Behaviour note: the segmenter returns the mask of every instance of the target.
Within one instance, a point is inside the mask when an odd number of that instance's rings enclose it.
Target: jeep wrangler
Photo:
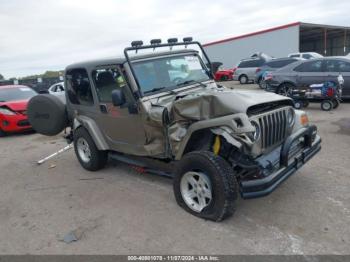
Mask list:
[[[264,196],[270,193],[321,150],[321,140],[314,125],[309,124],[308,117],[305,112],[293,109],[292,99],[283,96],[259,91],[243,91],[233,90],[216,84],[213,78],[210,61],[201,44],[186,37],[180,43],[175,37],[163,44],[160,39],[152,39],[149,45],[144,45],[142,41],[135,41],[125,49],[123,57],[78,63],[68,66],[65,71],[66,103],[49,94],[38,95],[31,99],[28,106],[29,121],[37,132],[46,135],[57,135],[66,129],[66,137],[69,143],[73,142],[76,155],[83,168],[92,171],[99,170],[106,165],[108,158],[116,159],[139,167],[146,171],[172,177],[174,194],[177,202],[182,208],[194,215],[209,220],[220,221],[233,215],[238,195],[245,199]]]

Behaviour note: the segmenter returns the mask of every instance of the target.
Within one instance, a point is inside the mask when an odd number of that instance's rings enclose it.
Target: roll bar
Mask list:
[[[186,49],[188,45],[196,45],[199,47],[208,63],[207,67],[209,67],[211,76],[212,74],[212,66],[210,60],[203,47],[198,41],[192,41],[192,37],[185,37],[184,39],[183,37],[183,42],[179,42],[178,43],[177,38],[170,38],[167,43],[161,43],[161,39],[153,39],[150,41],[151,45],[143,45],[143,41],[139,40],[131,42],[131,46],[124,49],[124,53],[126,60],[129,65],[130,69],[132,73],[138,88],[140,90],[140,86],[134,70],[131,64],[131,60],[129,55],[128,52],[133,51],[138,52],[138,50],[152,49],[155,50],[156,48],[165,47],[169,47],[171,51],[173,46],[184,46]]]

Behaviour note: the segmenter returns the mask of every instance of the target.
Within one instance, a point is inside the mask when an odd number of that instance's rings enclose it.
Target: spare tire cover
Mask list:
[[[66,107],[64,103],[60,99],[53,95],[47,94],[41,94],[43,95],[38,95],[31,98],[28,104],[27,112],[29,121],[33,129],[39,133],[45,135],[49,136],[53,136],[59,134],[67,126],[68,122]]]

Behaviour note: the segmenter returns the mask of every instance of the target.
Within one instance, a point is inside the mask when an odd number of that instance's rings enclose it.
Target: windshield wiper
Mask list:
[[[166,91],[164,92],[176,93],[172,90],[164,90],[165,89],[169,87],[156,87],[158,88],[154,88],[150,90],[148,90],[143,93],[147,94],[145,93],[151,93],[163,90]]]
[[[150,93],[159,91],[164,89],[167,87],[157,87],[155,88],[154,88],[150,90],[145,91],[144,93]]]
[[[186,81],[185,81],[181,83],[177,84],[177,86],[181,86],[193,83],[196,83],[203,87],[207,87],[208,86],[203,83],[199,81],[193,80],[188,80]]]

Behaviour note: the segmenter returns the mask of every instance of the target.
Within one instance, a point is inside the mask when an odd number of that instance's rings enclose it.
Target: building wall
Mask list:
[[[249,57],[256,52],[263,52],[275,57],[284,57],[293,52],[299,52],[299,25],[286,28],[246,37],[244,37],[229,41],[210,45],[205,45],[204,48],[212,62],[217,61],[223,63],[224,67],[229,68],[233,67],[242,59]]]

